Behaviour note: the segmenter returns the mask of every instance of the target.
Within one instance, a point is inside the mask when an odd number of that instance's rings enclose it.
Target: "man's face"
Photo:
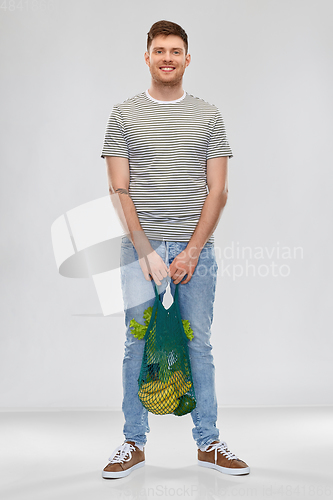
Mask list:
[[[152,78],[156,83],[168,86],[172,86],[177,85],[181,81],[186,68],[190,62],[190,54],[185,55],[185,45],[183,41],[179,36],[173,35],[159,35],[154,38],[150,47],[150,51],[145,53],[145,59],[146,63],[149,67]]]

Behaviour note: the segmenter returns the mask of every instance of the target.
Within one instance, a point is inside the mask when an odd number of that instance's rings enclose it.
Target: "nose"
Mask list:
[[[165,53],[165,58],[163,58],[167,61],[171,61],[172,59],[172,57],[170,53],[168,52]]]

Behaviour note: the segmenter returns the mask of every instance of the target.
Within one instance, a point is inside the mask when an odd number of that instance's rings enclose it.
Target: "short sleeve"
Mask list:
[[[207,152],[207,160],[212,158],[224,156],[229,156],[229,158],[234,157],[231,149],[226,135],[225,126],[220,112],[217,108],[216,114],[216,118],[212,133],[209,142]]]
[[[128,148],[125,136],[122,117],[121,112],[118,106],[114,106],[107,123],[104,141],[101,156],[103,158],[106,156],[115,156],[129,158]]]

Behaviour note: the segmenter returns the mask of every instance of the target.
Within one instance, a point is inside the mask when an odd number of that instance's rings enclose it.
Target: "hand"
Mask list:
[[[200,250],[196,247],[191,247],[187,246],[184,251],[177,255],[171,264],[169,273],[175,284],[182,283],[180,284],[185,284],[189,282],[194,272],[198,262],[200,254]],[[181,281],[186,274],[188,275],[185,281]]]
[[[139,262],[145,278],[148,281],[153,279],[158,286],[161,285],[160,279],[161,280],[168,275],[168,269],[162,258],[159,256],[155,250],[151,250],[151,252],[144,254],[139,255]]]

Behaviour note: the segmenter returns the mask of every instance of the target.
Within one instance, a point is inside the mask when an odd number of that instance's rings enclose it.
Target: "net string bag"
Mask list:
[[[145,344],[140,373],[138,380],[139,387],[138,396],[143,405],[149,412],[160,415],[167,414],[173,414],[177,416],[181,416],[191,412],[196,406],[196,400],[193,382],[188,347],[188,339],[184,330],[178,302],[178,284],[176,285],[173,303],[167,310],[159,298],[157,286],[154,282],[155,300],[150,321],[144,337]]]

